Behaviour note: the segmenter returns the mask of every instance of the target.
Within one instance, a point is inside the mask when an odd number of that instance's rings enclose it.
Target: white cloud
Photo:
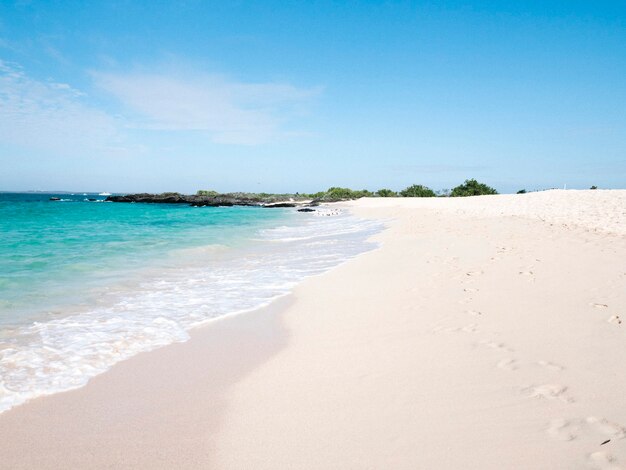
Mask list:
[[[115,138],[117,125],[114,119],[105,113],[91,107],[84,103],[84,93],[67,84],[34,80],[26,75],[19,66],[0,60],[0,142],[28,148],[42,149],[52,153],[59,153],[75,155],[81,155],[105,149]]]
[[[132,130],[191,131],[206,136],[206,142],[253,145],[267,142],[285,135],[299,135],[288,126],[299,115],[314,96],[319,93],[319,89],[302,89],[285,83],[245,83],[229,81],[216,75],[177,76],[152,74],[123,74],[91,73],[96,87],[123,105],[123,113],[114,113],[112,103],[108,103],[107,111],[97,106],[89,94],[67,83],[35,79],[27,75],[19,65],[0,60],[0,143],[37,151],[32,155],[114,157],[151,153],[150,135]],[[176,140],[180,145],[188,135],[182,134]],[[191,136],[190,141],[198,142],[197,136]]]
[[[213,142],[252,145],[266,142],[286,133],[284,128],[288,121],[298,114],[304,104],[319,93],[319,89],[300,89],[289,84],[273,83],[248,83],[234,82],[215,75],[206,75],[187,77],[153,74],[119,74],[93,73],[97,86],[116,97],[132,115],[126,116],[132,126],[143,129],[175,131],[205,131]]]

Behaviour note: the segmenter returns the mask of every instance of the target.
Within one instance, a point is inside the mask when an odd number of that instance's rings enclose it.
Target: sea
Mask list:
[[[320,274],[377,246],[369,238],[383,229],[383,222],[360,219],[344,211],[324,209],[307,213],[288,208],[236,207],[195,207],[173,204],[113,203],[96,193],[54,194],[48,193],[0,193],[0,413],[33,398],[80,387],[118,362],[144,351],[187,340],[191,329],[224,316],[258,309],[287,294],[306,277]]]

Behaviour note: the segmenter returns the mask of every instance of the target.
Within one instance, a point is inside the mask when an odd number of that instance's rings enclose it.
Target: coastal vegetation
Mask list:
[[[384,188],[385,189],[380,189],[376,191],[375,196],[380,197],[397,197],[398,193],[392,190]]]
[[[322,201],[332,201],[343,200],[358,199],[364,197],[373,197],[375,194],[365,189],[359,190],[353,190],[349,188],[331,187],[326,192],[310,195]]]
[[[434,197],[436,196],[435,192],[431,189],[422,185],[415,184],[408,187],[399,192],[402,197]]]
[[[356,190],[343,187],[331,187],[327,190],[315,193],[256,193],[242,192],[220,193],[214,190],[199,190],[193,195],[186,195],[175,192],[167,192],[159,194],[149,194],[145,193],[108,196],[106,200],[114,202],[135,202],[180,204],[185,203],[195,206],[234,206],[293,207],[307,205],[318,205],[319,203],[352,200],[364,197],[461,197],[488,194],[498,194],[495,189],[473,179],[470,179],[450,191],[446,189],[436,192],[426,186],[418,184],[413,184],[398,192],[385,188],[373,192],[366,189]]]
[[[213,190],[198,190],[195,196],[204,197],[234,198],[238,199],[261,200],[269,202],[276,202],[282,200],[288,200],[292,199],[297,201],[301,200],[310,199],[322,202],[333,202],[337,201],[358,199],[364,197],[436,197],[436,193],[431,189],[423,185],[415,184],[397,192],[387,188],[383,188],[373,192],[366,189],[354,190],[350,188],[340,187],[331,187],[325,191],[313,193],[275,194],[271,193],[249,193],[245,192],[223,193],[219,193]]]
[[[450,197],[464,197],[471,196],[484,195],[499,194],[494,188],[490,187],[483,183],[479,183],[476,179],[468,179],[462,184],[452,189]]]
[[[239,192],[223,193],[213,190],[198,190],[194,195],[186,195],[175,192],[166,192],[159,194],[149,194],[145,193],[108,196],[105,200],[115,202],[128,202],[186,204],[194,206],[250,206],[273,207],[297,207],[316,206],[323,203],[352,200],[367,197],[463,197],[498,194],[496,189],[474,179],[468,179],[451,190],[445,189],[434,191],[429,187],[418,184],[411,185],[400,191],[395,191],[388,188],[382,188],[373,192],[366,189],[355,190],[344,187],[331,187],[325,191],[313,193],[262,193]],[[527,194],[527,189],[519,189],[516,194]],[[598,189],[595,185],[589,189]]]
[[[196,193],[197,196],[202,196],[215,197],[219,195],[220,194],[216,191],[212,190],[198,190]]]

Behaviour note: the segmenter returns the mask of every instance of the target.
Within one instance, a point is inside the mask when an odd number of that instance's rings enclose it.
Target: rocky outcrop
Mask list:
[[[156,194],[140,193],[138,194],[133,194],[121,196],[108,196],[105,201],[120,202],[131,202],[154,203],[187,203],[186,197],[177,193],[168,193]]]
[[[213,207],[236,206],[255,206],[271,208],[298,207],[303,207],[311,205],[318,205],[319,203],[315,201],[305,200],[300,200],[276,201],[276,196],[260,197],[237,196],[228,194],[212,196],[200,195],[182,195],[178,193],[168,193],[156,194],[140,193],[120,196],[108,196],[105,201],[129,203],[155,203],[178,204],[187,204],[196,207]]]

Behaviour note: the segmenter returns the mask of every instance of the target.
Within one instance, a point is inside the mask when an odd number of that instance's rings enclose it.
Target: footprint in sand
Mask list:
[[[475,310],[467,310],[464,312],[472,316],[481,316],[482,314],[482,312]]]
[[[608,306],[607,304],[597,303],[591,303],[590,305],[594,307],[599,309],[603,309],[608,308]]]
[[[466,287],[465,289],[464,287],[464,292],[470,293],[474,293],[479,292],[479,289],[477,288]]]
[[[575,439],[582,434],[591,434],[596,441],[598,441],[598,445],[604,445],[616,440],[620,440],[626,438],[626,428],[618,424],[602,418],[592,416],[582,419],[574,419],[570,420],[562,419],[555,419],[550,422],[546,432],[555,439],[567,441]]]
[[[482,275],[483,273],[484,272],[479,270],[477,271],[472,271],[466,272],[466,276],[470,276],[470,277]]]
[[[590,468],[598,470],[623,470],[626,468],[619,463],[616,458],[611,455],[607,453],[602,451],[598,451],[593,453],[589,455],[588,461],[590,465]]]
[[[477,325],[475,324],[470,324],[461,328],[461,331],[464,332],[469,333],[473,333],[477,331]]]
[[[623,322],[619,316],[620,315],[613,315],[607,320],[609,323],[613,323],[619,325]]]
[[[549,424],[549,426],[546,431],[549,436],[557,440],[564,441],[570,441],[575,439],[578,435],[580,428],[576,423],[573,423],[564,419],[553,419]]]
[[[503,359],[497,363],[497,367],[504,370],[513,371],[518,369],[519,368],[518,361],[514,359],[510,358],[506,359]]]
[[[529,266],[525,267],[522,267],[520,271],[518,271],[518,275],[519,275],[526,278],[529,282],[535,282],[535,275],[533,271],[534,266]]]
[[[456,327],[445,328],[440,326],[432,329],[431,331],[435,333],[441,332],[454,333],[473,333],[477,331],[477,324],[469,324],[462,327]]]
[[[524,389],[529,393],[530,397],[543,398],[551,400],[559,400],[568,403],[575,402],[572,398],[566,395],[567,387],[561,385],[555,384],[544,384],[542,385],[529,387]]]
[[[560,371],[564,370],[564,367],[558,364],[547,361],[541,360],[537,362],[538,365],[547,369],[553,370],[556,371]]]
[[[603,418],[599,418],[591,416],[586,418],[585,421],[588,426],[596,432],[607,438],[616,439],[624,439],[626,436],[626,428],[618,424]]]
[[[491,349],[504,352],[513,353],[514,351],[503,343],[496,342],[490,341],[484,341],[479,344],[481,344]]]

